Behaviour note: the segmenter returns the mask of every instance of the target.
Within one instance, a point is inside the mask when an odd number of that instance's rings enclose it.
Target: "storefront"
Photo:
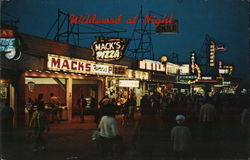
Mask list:
[[[160,63],[162,62],[145,59],[140,61],[139,62],[139,67],[141,70],[148,71],[149,75],[149,79],[146,83],[146,87],[145,87],[148,93],[147,94],[151,95],[155,92],[157,92],[163,95],[169,92],[170,92],[171,88],[173,88],[174,83],[178,82],[177,81],[177,76],[179,72],[179,65],[168,62],[165,64]]]
[[[25,105],[29,98],[34,101],[41,92],[43,94],[45,103],[49,102],[50,93],[52,93],[60,98],[61,106],[62,107],[67,109],[67,113],[64,118],[66,120],[71,120],[73,115],[78,112],[78,100],[82,94],[88,99],[92,97],[98,101],[105,95],[106,79],[107,77],[112,78],[118,78],[122,77],[126,78],[126,69],[128,68],[125,64],[130,65],[134,63],[134,60],[126,58],[116,62],[108,63],[93,61],[91,49],[82,47],[74,46],[64,43],[54,41],[33,36],[25,34],[19,34],[16,36],[20,39],[21,45],[21,55],[16,59],[9,59],[5,57],[1,57],[1,82],[0,86],[2,98],[6,98],[10,105],[15,110],[15,117],[14,119],[16,127],[24,127],[27,121],[25,110]]]
[[[146,85],[146,81],[148,81],[149,77],[149,73],[137,70],[127,69],[126,72],[125,77],[115,77],[117,78],[111,77],[107,77],[107,82],[106,93],[109,95],[111,95],[111,98],[115,98],[118,102],[120,98],[128,99],[129,95],[134,94],[137,102],[137,106],[139,106],[141,97],[145,94],[147,94]]]
[[[26,91],[25,98],[27,101],[30,98],[35,99],[41,92],[44,96],[44,101],[48,103],[50,99],[49,94],[53,93],[60,98],[61,103],[63,107],[67,108],[68,117],[65,119],[71,120],[73,115],[79,113],[79,100],[81,96],[84,96],[88,102],[92,98],[96,101],[96,105],[104,95],[105,81],[107,76],[113,77],[120,77],[125,76],[127,66],[110,64],[68,57],[53,54],[49,54],[47,60],[47,65],[45,69],[41,70],[29,70],[25,72],[26,87]],[[28,84],[32,82],[35,86],[34,92],[30,92],[28,89]],[[91,106],[88,105],[86,109]]]

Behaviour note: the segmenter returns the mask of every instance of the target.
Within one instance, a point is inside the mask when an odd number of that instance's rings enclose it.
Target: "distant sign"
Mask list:
[[[128,41],[126,40],[128,39],[114,38],[103,38],[96,41],[94,41],[91,47],[92,51],[92,55],[95,60],[102,61],[112,61],[119,60],[123,58],[123,54]]]
[[[13,38],[14,36],[14,31],[10,29],[0,29],[0,37],[3,38]]]
[[[167,62],[166,67],[166,74],[172,74],[177,75],[179,70],[179,65],[173,63]]]
[[[213,67],[215,66],[215,53],[216,49],[215,42],[211,41],[210,44],[210,66]]]
[[[178,26],[178,20],[173,20],[173,23],[168,23],[164,24],[164,23],[159,24],[156,28],[156,33],[167,34],[173,33],[177,33],[179,31],[178,28],[179,24]]]
[[[140,60],[139,63],[139,68],[142,69],[147,70],[158,71],[165,72],[166,68],[165,70],[165,64],[164,66],[161,62],[147,59],[143,59],[145,60]]]
[[[0,53],[5,55],[5,58],[10,59],[17,60],[21,57],[21,53],[19,49],[19,44],[20,44],[18,40],[14,35],[14,31],[12,30],[7,29],[3,29],[1,30],[0,31]]]
[[[119,87],[125,87],[138,88],[139,86],[139,81],[137,80],[119,80]]]
[[[189,64],[182,64],[181,66],[180,64],[179,71],[180,71],[180,75],[189,75],[190,67],[189,69]]]

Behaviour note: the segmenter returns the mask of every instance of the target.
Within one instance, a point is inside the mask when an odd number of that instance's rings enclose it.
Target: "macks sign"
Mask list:
[[[126,39],[114,38],[110,38],[106,39],[101,39],[93,42],[92,46],[91,46],[93,58],[96,60],[101,61],[108,61],[119,60],[123,58],[123,54],[127,43],[127,40]]]

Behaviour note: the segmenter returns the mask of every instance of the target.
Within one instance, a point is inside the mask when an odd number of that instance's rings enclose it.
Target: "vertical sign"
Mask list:
[[[213,67],[215,66],[215,44],[212,40],[210,43],[210,66]]]
[[[191,53],[190,59],[191,63],[191,67],[190,67],[193,74],[195,70],[196,54],[194,51]]]

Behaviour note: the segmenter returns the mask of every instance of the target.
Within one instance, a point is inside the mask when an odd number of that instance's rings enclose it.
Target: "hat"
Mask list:
[[[176,121],[183,121],[181,122],[185,121],[185,116],[184,115],[180,115],[180,114],[176,116]]]

